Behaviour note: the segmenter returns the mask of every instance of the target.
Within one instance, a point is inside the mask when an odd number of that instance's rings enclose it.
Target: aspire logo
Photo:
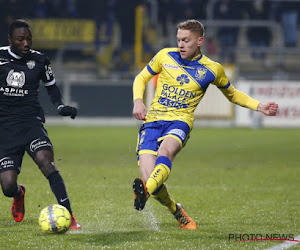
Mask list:
[[[271,241],[269,240],[278,241],[287,241],[300,242],[300,241],[295,239],[294,234],[278,234],[274,233],[268,234],[257,234],[249,233],[251,234],[245,233],[247,234],[229,234],[229,236],[228,240],[231,241],[240,241],[238,242],[247,241]]]

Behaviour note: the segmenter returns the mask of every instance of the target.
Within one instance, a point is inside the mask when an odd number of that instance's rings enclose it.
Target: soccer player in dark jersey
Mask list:
[[[181,228],[191,230],[196,229],[197,225],[187,214],[181,204],[175,202],[170,196],[165,183],[170,174],[173,160],[186,143],[193,127],[195,109],[203,97],[207,88],[211,84],[216,86],[231,102],[256,111],[268,116],[276,116],[278,105],[274,102],[261,103],[233,87],[220,64],[211,60],[201,53],[201,47],[204,42],[204,28],[201,22],[194,20],[188,20],[178,24],[177,37],[178,48],[167,48],[160,50],[142,71],[136,76],[133,86],[133,97],[134,101],[133,114],[136,119],[145,121],[139,132],[137,151],[142,178],[136,178],[133,183],[134,199],[134,206],[138,211],[143,209],[149,196],[151,196],[168,208],[178,222]],[[144,93],[147,82],[159,73],[155,95],[148,112],[143,102]]]
[[[25,186],[17,183],[18,174],[20,173],[22,161],[25,151],[29,154],[44,175],[49,181],[50,186],[59,204],[65,206],[70,212],[72,216],[72,221],[70,229],[73,230],[81,228],[74,218],[64,182],[54,162],[53,146],[43,125],[45,118],[40,104],[38,98],[38,93],[40,81],[44,83],[51,100],[57,110],[59,115],[65,116],[69,116],[73,119],[77,116],[77,111],[75,107],[64,105],[60,91],[56,83],[51,67],[49,59],[43,54],[37,51],[31,49],[32,43],[32,35],[31,28],[26,21],[18,19],[13,21],[9,27],[8,36],[9,46],[4,47],[0,47],[0,155],[0,181],[3,193],[8,197],[13,197],[13,202],[11,211],[13,217],[16,222],[22,221],[25,213],[24,200],[25,190]]]

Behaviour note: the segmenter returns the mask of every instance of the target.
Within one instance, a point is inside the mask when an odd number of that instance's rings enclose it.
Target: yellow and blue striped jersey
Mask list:
[[[228,79],[222,66],[218,63],[211,60],[203,54],[201,54],[191,60],[181,58],[178,48],[166,48],[159,51],[143,70],[136,76],[133,87],[133,96],[134,100],[139,98],[143,99],[146,84],[153,77],[158,74],[157,85],[155,96],[148,111],[146,118],[146,123],[160,120],[169,121],[179,120],[187,123],[192,129],[194,120],[194,113],[195,109],[203,97],[209,85],[213,84],[217,86],[230,101],[237,104],[251,109],[256,110],[259,102],[253,99],[239,90],[235,89]]]

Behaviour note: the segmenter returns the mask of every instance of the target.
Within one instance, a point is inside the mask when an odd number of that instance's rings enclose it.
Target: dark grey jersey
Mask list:
[[[42,81],[46,87],[55,84],[55,79],[51,69],[50,61],[46,56],[39,52],[31,49],[29,54],[22,58],[18,56],[11,51],[9,46],[5,47],[0,47],[0,126],[5,128],[12,129],[17,132],[27,128],[36,123],[44,122],[44,118],[43,111],[39,102],[38,92],[40,81]]]

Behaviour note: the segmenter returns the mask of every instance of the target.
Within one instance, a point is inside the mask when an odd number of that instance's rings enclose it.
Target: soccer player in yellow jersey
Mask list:
[[[198,20],[188,20],[178,24],[177,37],[178,48],[167,48],[160,50],[144,69],[136,76],[133,86],[133,96],[134,100],[133,115],[137,120],[145,120],[139,131],[138,143],[137,147],[138,161],[142,178],[136,178],[133,183],[134,199],[134,208],[141,211],[150,195],[167,207],[179,223],[180,227],[184,229],[196,229],[196,224],[187,214],[181,204],[175,202],[168,193],[165,183],[169,176],[172,166],[172,161],[185,144],[193,127],[195,109],[203,97],[210,83],[216,85],[231,102],[250,109],[258,111],[268,116],[276,116],[278,105],[273,102],[261,103],[233,87],[220,64],[211,60],[201,53],[201,47],[204,42],[204,26]],[[143,96],[147,82],[159,73],[155,95],[148,112],[143,102]]]

